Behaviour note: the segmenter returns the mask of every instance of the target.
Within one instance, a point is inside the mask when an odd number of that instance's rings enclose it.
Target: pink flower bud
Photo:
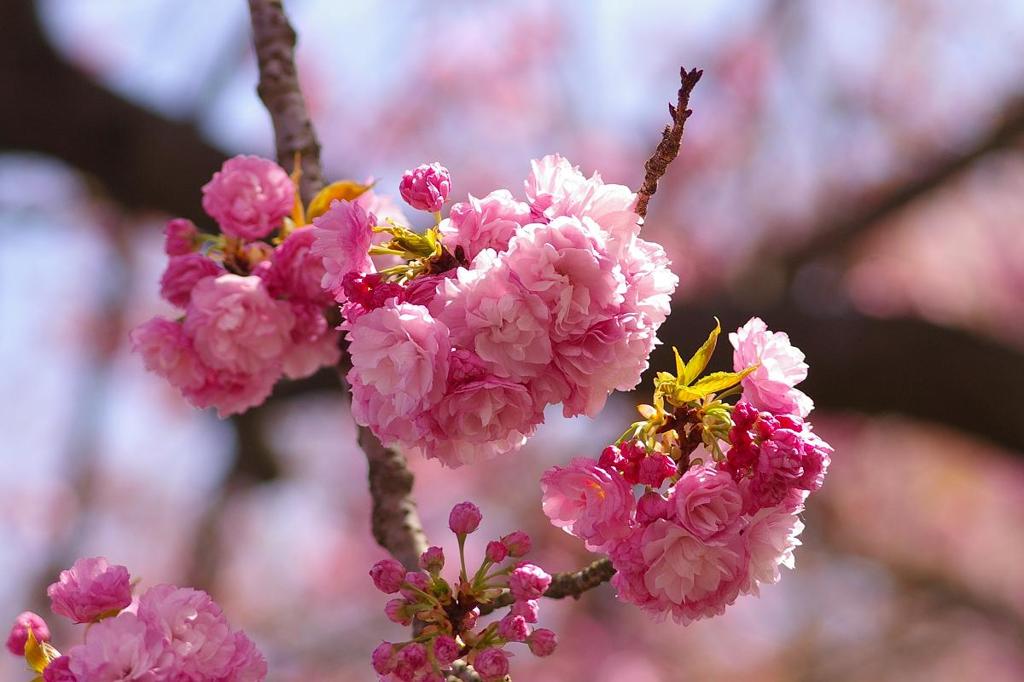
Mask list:
[[[485,555],[488,561],[496,564],[502,562],[509,554],[508,550],[504,544],[500,541],[489,541],[486,547]]]
[[[437,163],[421,165],[415,169],[404,171],[399,187],[402,198],[415,209],[430,212],[436,212],[440,210],[451,189],[451,183],[449,171],[443,166]]]
[[[393,645],[389,642],[383,640],[374,650],[371,656],[371,662],[375,671],[381,675],[386,675],[394,670],[396,663],[396,658]]]
[[[429,665],[428,655],[426,649],[422,644],[414,642],[409,644],[402,648],[398,655],[398,665],[412,671],[418,671]]]
[[[422,569],[434,574],[439,572],[444,568],[445,560],[443,549],[437,546],[431,546],[420,555],[419,564]]]
[[[535,655],[539,657],[544,657],[552,654],[557,646],[557,636],[552,630],[544,628],[537,628],[530,636],[527,641],[530,651]]]
[[[510,556],[517,558],[525,555],[530,551],[532,544],[530,536],[526,533],[522,531],[515,531],[505,536],[500,539],[507,549]]]
[[[439,635],[434,642],[434,654],[438,664],[443,667],[449,665],[459,658],[460,648],[457,643],[452,637],[445,635]]]
[[[499,622],[498,627],[498,633],[501,637],[510,642],[524,642],[529,634],[527,623],[523,616],[515,615],[510,613],[502,618]]]
[[[675,463],[671,458],[663,454],[653,454],[641,460],[639,467],[638,476],[639,483],[656,487],[660,487],[665,479],[675,474],[677,470]]]
[[[620,468],[624,460],[621,455],[618,446],[610,445],[603,450],[599,458],[598,463],[600,467],[609,471],[616,468]]]
[[[375,587],[386,594],[393,594],[400,590],[405,579],[406,572],[404,568],[398,561],[389,558],[377,562],[371,569],[369,573],[374,583]]]
[[[30,629],[38,642],[46,642],[50,640],[50,632],[44,620],[34,612],[26,611],[17,616],[11,628],[9,636],[6,642],[7,649],[16,656],[23,656]]]
[[[200,253],[189,253],[189,254],[171,257],[163,274],[160,281],[160,293],[163,298],[174,305],[183,308],[187,307],[191,298],[192,290],[199,281],[207,277],[216,277],[227,272],[211,259]]]
[[[411,625],[412,617],[409,608],[410,604],[406,599],[396,598],[388,601],[385,606],[385,613],[388,619],[395,623],[405,626]]]
[[[451,531],[457,535],[466,535],[475,531],[479,526],[482,519],[482,515],[479,508],[473,503],[467,501],[455,505],[450,513],[449,524]]]
[[[525,563],[514,569],[509,578],[509,588],[516,600],[527,600],[541,597],[550,584],[552,579],[550,575],[537,566],[529,563]]]
[[[428,576],[421,572],[409,572],[405,574],[405,583],[419,591],[428,592],[430,588],[430,580]],[[408,587],[401,588],[402,595],[412,601],[418,601],[422,598],[418,593]]]
[[[522,616],[527,623],[536,623],[538,619],[539,608],[539,604],[537,600],[529,599],[531,600],[521,600],[514,602],[510,610],[510,614],[518,616]]]
[[[132,602],[130,579],[127,567],[116,565],[112,566],[102,557],[79,559],[71,568],[60,573],[58,581],[50,585],[47,590],[53,612],[66,617],[77,623],[94,622],[110,615],[114,615]]]
[[[477,673],[485,680],[489,682],[492,680],[499,680],[509,673],[509,663],[507,655],[499,649],[495,648],[488,648],[478,654],[474,659],[473,666]]]
[[[182,218],[171,219],[166,225],[164,232],[165,237],[164,250],[168,256],[184,255],[195,251],[198,231],[195,225],[189,220]]]

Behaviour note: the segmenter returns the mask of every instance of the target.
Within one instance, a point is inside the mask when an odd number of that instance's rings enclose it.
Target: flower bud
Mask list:
[[[656,492],[650,491],[641,496],[637,502],[636,519],[639,523],[646,524],[651,523],[660,518],[668,518],[672,515],[673,511],[671,503],[660,494]]]
[[[526,533],[522,531],[516,531],[502,537],[501,540],[507,549],[510,556],[517,558],[525,555],[530,551],[532,544],[530,536]]]
[[[31,631],[37,642],[49,642],[51,636],[47,625],[41,617],[33,612],[27,611],[17,616],[11,628],[6,644],[7,649],[16,656],[24,656],[29,632]]]
[[[415,209],[430,212],[439,212],[451,189],[451,181],[448,169],[437,163],[421,165],[414,169],[405,171],[400,182],[399,188],[402,198]]]
[[[442,548],[437,546],[431,546],[420,555],[419,564],[422,569],[436,575],[443,569],[445,562],[444,554]]]
[[[403,668],[410,671],[418,671],[430,665],[426,649],[421,643],[413,642],[403,647],[398,656],[398,665]]]
[[[389,642],[383,641],[373,651],[371,657],[372,666],[377,673],[381,675],[386,675],[394,670],[396,663],[396,658],[393,645]]]
[[[410,604],[406,599],[396,598],[388,601],[385,606],[385,614],[389,620],[400,625],[407,626],[411,624],[412,620],[412,615],[409,608]]]
[[[164,246],[164,252],[169,256],[175,256],[184,255],[195,251],[198,234],[196,226],[189,220],[182,218],[171,219],[166,225],[164,232],[165,237]]]
[[[669,457],[663,454],[653,454],[641,460],[639,467],[638,474],[639,483],[652,486],[656,488],[661,486],[665,479],[674,475],[677,471],[675,462]]]
[[[502,618],[498,624],[498,634],[507,641],[512,642],[524,642],[529,634],[527,623],[523,616],[515,615],[510,613]]]
[[[539,657],[544,657],[553,653],[557,645],[557,636],[552,630],[544,628],[538,628],[531,634],[527,640],[531,653]]]
[[[409,572],[405,574],[404,581],[408,586],[401,588],[401,594],[408,599],[415,602],[420,600],[421,597],[416,590],[423,592],[428,592],[430,587],[430,580],[427,575],[421,572]]]
[[[406,571],[402,565],[397,561],[393,559],[384,559],[374,564],[369,573],[374,583],[375,587],[386,594],[392,594],[398,592],[405,580]]]
[[[438,664],[443,667],[449,665],[459,658],[459,653],[460,649],[457,643],[452,637],[445,635],[441,635],[436,638],[434,642],[434,654]]]
[[[529,563],[525,563],[514,569],[509,578],[509,588],[516,600],[527,600],[541,597],[550,584],[552,579],[550,575],[537,566]]]
[[[508,550],[502,541],[489,541],[486,547],[485,555],[488,561],[496,564],[502,562],[509,554]]]
[[[473,503],[467,501],[455,505],[450,513],[449,524],[451,531],[457,535],[466,535],[475,531],[479,526],[482,519],[482,515],[479,508]]]
[[[537,600],[529,599],[531,600],[521,600],[514,602],[510,610],[510,614],[518,616],[522,616],[527,623],[536,623],[538,619],[539,608],[539,604]]]
[[[500,679],[509,673],[509,662],[506,654],[498,648],[488,648],[478,654],[474,659],[473,666],[477,673],[487,681]]]

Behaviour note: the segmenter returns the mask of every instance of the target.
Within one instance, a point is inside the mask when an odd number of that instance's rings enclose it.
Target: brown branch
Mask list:
[[[258,61],[260,78],[257,90],[273,122],[278,163],[285,168],[291,168],[296,154],[300,154],[302,163],[301,196],[307,203],[323,185],[319,143],[309,116],[300,85],[294,59],[296,35],[286,16],[281,0],[249,0],[254,45]]]
[[[289,168],[295,153],[302,155],[302,196],[307,201],[323,185],[318,143],[302,94],[294,62],[296,35],[285,14],[281,0],[249,0],[252,21],[254,45],[257,53],[260,73],[259,94],[273,120],[278,162]],[[373,501],[372,524],[375,539],[409,570],[417,569],[419,555],[428,546],[412,496],[413,478],[401,453],[385,447],[367,428],[361,427],[359,431],[359,443],[367,457],[369,486]],[[345,367],[341,367],[340,373],[344,382]]]
[[[636,211],[642,218],[646,217],[648,204],[657,189],[659,180],[665,173],[669,165],[677,156],[680,150],[682,137],[685,124],[692,112],[688,107],[690,94],[702,76],[702,70],[695,69],[688,71],[682,66],[680,72],[681,84],[678,94],[678,101],[676,105],[669,104],[669,112],[673,123],[664,129],[661,140],[655,151],[645,164],[645,178],[637,197]]]
[[[578,599],[584,592],[597,587],[611,579],[616,572],[610,560],[606,558],[595,561],[579,571],[558,573],[553,576],[551,584],[544,594],[545,598],[562,599],[568,597]],[[486,615],[498,609],[513,605],[514,599],[509,591],[507,591],[493,601],[480,607],[481,615]]]

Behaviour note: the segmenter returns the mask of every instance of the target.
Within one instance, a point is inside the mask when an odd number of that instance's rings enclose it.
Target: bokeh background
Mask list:
[[[810,503],[796,569],[758,598],[744,598],[722,617],[685,628],[652,622],[603,587],[577,603],[545,603],[541,622],[561,634],[561,651],[541,664],[524,652],[512,662],[518,680],[1007,681],[1024,679],[1024,158],[1024,3],[1014,0],[743,0],[520,2],[397,2],[290,0],[286,5],[300,34],[299,67],[331,178],[374,176],[390,192],[404,168],[436,159],[451,167],[456,195],[520,186],[531,158],[555,150],[611,181],[637,186],[676,92],[679,65],[703,67],[682,151],[652,203],[644,235],[667,246],[681,280],[674,312],[660,335],[667,345],[696,346],[719,315],[729,328],[758,313],[806,351],[812,368],[805,389],[817,400],[816,427],[838,450],[827,485]],[[101,554],[126,565],[147,584],[167,581],[207,588],[265,649],[274,681],[371,680],[367,656],[377,641],[405,634],[385,619],[365,571],[383,553],[370,539],[365,469],[343,397],[328,377],[281,388],[268,405],[229,421],[192,409],[127,352],[127,330],[167,306],[157,299],[162,223],[175,214],[200,220],[200,187],[228,154],[272,154],[269,119],[257,100],[246,4],[239,0],[5,0],[0,5],[0,450],[0,623],[28,607],[48,614],[44,587],[77,556]],[[638,396],[616,396],[598,420],[564,420],[555,414],[522,454],[453,472],[416,460],[418,502],[430,536],[455,554],[443,527],[452,502],[474,498],[485,512],[482,541],[521,526],[536,536],[538,563],[555,572],[591,561],[578,542],[550,528],[540,510],[537,478],[550,464],[597,452],[629,422]],[[18,660],[0,657],[0,680],[27,679]],[[58,640],[73,643],[83,633],[61,629]]]

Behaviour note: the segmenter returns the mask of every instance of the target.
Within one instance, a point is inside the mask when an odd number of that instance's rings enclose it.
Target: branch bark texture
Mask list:
[[[692,113],[688,106],[690,94],[700,79],[703,72],[697,69],[687,71],[683,66],[680,70],[681,83],[676,105],[669,104],[669,111],[672,121],[671,125],[666,126],[662,134],[662,138],[655,151],[645,164],[645,176],[637,198],[637,212],[642,218],[646,218],[648,203],[657,190],[659,180],[665,173],[669,165],[677,156],[680,150],[683,132],[686,121]]]
[[[278,163],[287,170],[292,168],[296,154],[301,155],[302,173],[300,188],[303,201],[307,203],[324,184],[320,159],[320,145],[314,130],[300,85],[294,59],[296,40],[296,34],[285,13],[282,0],[249,0],[254,45],[258,61],[259,75],[258,93],[272,119]]]

